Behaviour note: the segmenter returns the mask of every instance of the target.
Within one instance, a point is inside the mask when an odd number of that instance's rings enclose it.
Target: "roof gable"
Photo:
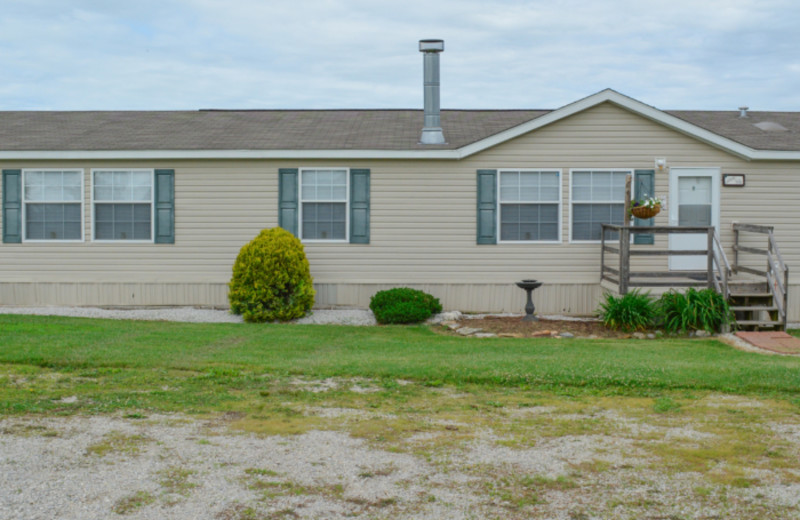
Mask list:
[[[792,143],[794,148],[774,148],[763,150],[754,148],[693,123],[691,119],[702,120],[704,115],[710,123],[714,120],[705,114],[714,114],[713,112],[685,111],[666,112],[609,89],[602,91],[550,112],[540,117],[467,146],[461,149],[464,157],[468,156],[569,117],[573,115],[607,102],[615,105],[674,130],[745,159],[775,159],[800,160],[797,138],[794,134]],[[800,129],[800,122],[796,116],[791,118],[792,124]],[[718,128],[722,126],[718,116],[716,125],[710,124],[704,125]],[[751,129],[747,136],[753,135]]]

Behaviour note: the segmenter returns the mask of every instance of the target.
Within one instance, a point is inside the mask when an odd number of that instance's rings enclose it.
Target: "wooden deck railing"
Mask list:
[[[778,310],[780,319],[783,323],[784,331],[787,324],[788,290],[789,270],[782,257],[773,233],[773,226],[768,226],[736,223],[733,226],[734,238],[733,250],[734,254],[733,273],[743,272],[765,277],[768,289],[773,294],[773,301]],[[767,249],[744,246],[740,244],[740,236],[741,232],[767,235]],[[757,269],[744,265],[740,261],[740,252],[766,256],[767,260],[766,270]]]
[[[654,226],[650,227],[626,226],[603,224],[601,234],[601,282],[605,280],[618,286],[618,294],[626,294],[631,288],[654,287],[680,287],[703,286],[714,289],[727,298],[729,294],[728,282],[731,270],[728,260],[713,227]],[[679,250],[643,248],[631,248],[631,236],[638,233],[655,234],[703,234],[707,236],[706,249],[690,250]],[[657,256],[667,258],[671,256],[705,256],[707,260],[705,269],[696,271],[669,271],[666,264],[662,270],[653,271],[631,270],[631,258],[635,256]],[[607,257],[606,252],[618,255],[618,266],[607,265],[606,261]],[[609,238],[612,233],[617,233],[617,238]]]

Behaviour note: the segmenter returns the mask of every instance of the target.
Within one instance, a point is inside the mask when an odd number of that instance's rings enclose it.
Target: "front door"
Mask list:
[[[700,226],[714,226],[719,230],[719,168],[670,168],[670,183],[669,222],[671,226],[695,227]],[[707,234],[669,234],[669,250],[705,250],[707,246]],[[669,270],[696,270],[705,271],[707,267],[707,256],[669,256]]]

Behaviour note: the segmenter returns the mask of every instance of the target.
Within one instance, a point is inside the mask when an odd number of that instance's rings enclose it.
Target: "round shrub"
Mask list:
[[[233,313],[242,315],[246,322],[286,321],[302,317],[307,314],[314,304],[315,292],[308,262],[301,242],[289,232],[281,228],[264,229],[249,243],[242,247],[233,267],[233,276],[229,284],[229,302]]]
[[[442,307],[438,299],[422,291],[409,288],[396,288],[377,292],[371,299],[370,308],[378,322],[383,324],[400,323],[417,323],[425,320],[433,315],[442,311]]]

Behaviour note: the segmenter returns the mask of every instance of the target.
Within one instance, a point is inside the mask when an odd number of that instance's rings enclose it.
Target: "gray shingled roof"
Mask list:
[[[447,145],[418,145],[423,117],[422,110],[203,110],[199,111],[96,111],[74,112],[16,111],[0,112],[0,151],[121,151],[144,150],[416,150],[457,149],[547,114],[551,110],[442,110],[441,118]],[[800,112],[750,112],[748,118],[742,119],[737,112],[693,111],[665,111],[667,113],[724,137],[758,150],[800,151]],[[765,121],[776,122],[788,130],[780,132],[765,131],[754,125]]]
[[[778,150],[795,151],[800,150],[800,112],[765,112],[749,111],[746,118],[741,118],[739,111],[665,111],[668,113],[683,120],[737,142],[758,150]],[[777,123],[786,129],[786,131],[765,131],[755,125],[766,122]]]
[[[439,146],[418,145],[424,113],[419,110],[205,110],[201,111],[99,111],[77,112],[0,112],[0,150],[27,151],[35,150],[82,151],[115,150],[335,150],[343,149],[404,150],[456,149],[543,115],[549,111],[523,110],[443,110],[440,116],[448,144]]]

